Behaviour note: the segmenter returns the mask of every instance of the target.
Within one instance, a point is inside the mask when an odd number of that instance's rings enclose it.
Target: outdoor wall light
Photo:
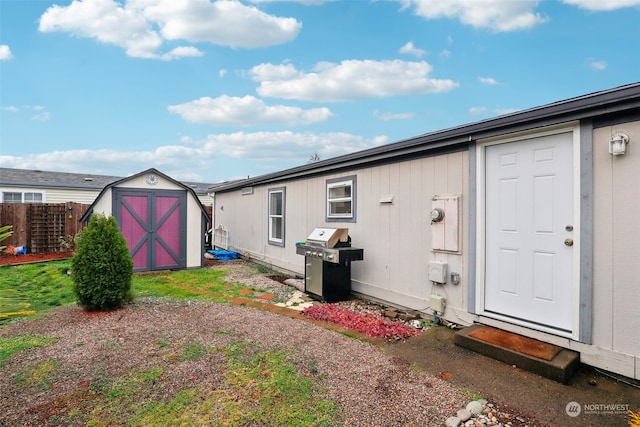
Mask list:
[[[609,143],[609,153],[615,156],[618,155],[624,155],[626,152],[626,146],[629,142],[629,136],[623,133],[613,134]]]

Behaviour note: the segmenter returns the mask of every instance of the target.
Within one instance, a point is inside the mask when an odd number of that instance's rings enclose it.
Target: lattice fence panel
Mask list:
[[[56,252],[60,251],[60,247],[59,242],[60,238],[65,236],[66,210],[64,205],[56,204],[32,204],[30,209],[31,213],[31,239],[30,246],[31,252],[37,253],[40,252]]]

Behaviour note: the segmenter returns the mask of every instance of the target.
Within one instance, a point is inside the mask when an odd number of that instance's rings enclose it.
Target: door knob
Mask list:
[[[573,239],[569,238],[567,238],[566,240],[565,238],[564,244],[567,246],[573,246],[574,242]]]

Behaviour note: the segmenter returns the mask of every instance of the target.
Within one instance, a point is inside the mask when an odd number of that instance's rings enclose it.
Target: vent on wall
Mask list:
[[[244,195],[249,195],[253,194],[253,187],[245,187],[241,189],[241,194]]]

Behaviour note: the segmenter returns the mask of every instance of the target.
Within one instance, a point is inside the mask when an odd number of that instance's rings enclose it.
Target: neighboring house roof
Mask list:
[[[81,190],[100,190],[105,186],[122,178],[121,177],[100,175],[59,172],[35,170],[4,168],[0,168],[0,185],[5,186],[42,188],[59,188]]]
[[[208,222],[212,220],[200,202],[195,191],[192,187],[178,181],[153,168],[151,168],[130,176],[110,183],[104,187],[94,201],[87,210],[80,220],[80,222],[84,222],[88,221],[96,204],[101,198],[107,190],[129,180],[135,179],[143,175],[152,174],[157,175],[169,181],[191,193],[195,200],[197,201],[203,215]]]
[[[75,190],[87,190],[100,191],[106,186],[115,182],[126,178],[114,176],[74,173],[8,168],[0,168],[0,186],[12,187],[57,188]],[[187,186],[191,189],[198,195],[208,195],[208,188],[213,185],[209,183],[182,182],[181,184]]]
[[[285,179],[296,179],[374,164],[413,158],[422,155],[460,151],[468,149],[469,143],[476,140],[534,128],[583,119],[632,112],[637,121],[640,113],[640,82],[589,94],[477,122],[421,135],[416,137],[345,155],[243,180],[217,184],[209,188],[209,193],[232,191],[248,186],[266,184]]]

